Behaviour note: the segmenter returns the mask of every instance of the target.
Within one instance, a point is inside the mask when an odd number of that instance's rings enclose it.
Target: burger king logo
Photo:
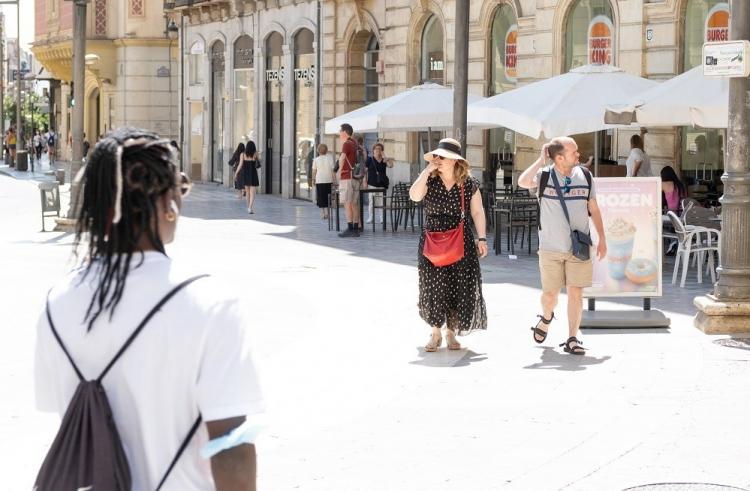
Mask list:
[[[729,41],[729,19],[730,15],[728,3],[718,3],[709,12],[706,20],[705,31],[705,42],[712,42]]]
[[[504,58],[505,76],[508,81],[512,82],[516,82],[517,72],[517,25],[513,24],[509,28],[505,36],[505,54]]]
[[[607,16],[601,15],[593,18],[590,23],[588,31],[588,64],[602,64],[611,65],[613,61],[613,37],[614,27],[612,22]]]

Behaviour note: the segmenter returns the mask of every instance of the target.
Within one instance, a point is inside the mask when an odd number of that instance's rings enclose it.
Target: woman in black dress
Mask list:
[[[241,198],[244,194],[244,185],[241,180],[241,179],[237,177],[237,168],[239,167],[240,155],[244,153],[245,149],[245,144],[241,142],[238,145],[232,157],[229,162],[229,164],[233,171],[234,179],[234,187],[238,192],[237,198]]]
[[[260,167],[260,162],[257,153],[256,147],[253,141],[248,141],[245,147],[245,151],[240,156],[240,163],[235,174],[235,179],[240,178],[245,188],[247,200],[247,210],[249,214],[254,214],[254,208],[253,208],[256,190],[259,186],[258,168]]]
[[[479,259],[487,256],[486,223],[478,180],[469,175],[469,164],[460,154],[460,144],[455,140],[447,138],[440,141],[438,148],[423,156],[429,163],[410,189],[410,198],[415,201],[424,201],[426,223],[419,244],[418,266],[419,274],[419,314],[432,328],[432,335],[425,347],[426,352],[435,352],[442,343],[441,327],[446,324],[447,349],[454,350],[462,349],[455,335],[465,335],[475,330],[487,328],[486,306],[482,294],[482,284]],[[458,227],[461,217],[461,191],[463,187],[465,201],[464,236],[464,256],[459,261],[447,266],[439,267],[432,264],[423,254],[425,239],[425,231],[446,231]],[[476,228],[476,238],[472,229]]]

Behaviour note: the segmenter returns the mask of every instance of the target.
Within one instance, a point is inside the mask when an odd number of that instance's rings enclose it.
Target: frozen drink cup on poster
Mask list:
[[[607,232],[607,242],[608,248],[607,255],[609,274],[612,279],[621,280],[625,278],[625,269],[631,259],[633,250],[636,229],[632,223],[620,217],[618,217],[609,224]]]

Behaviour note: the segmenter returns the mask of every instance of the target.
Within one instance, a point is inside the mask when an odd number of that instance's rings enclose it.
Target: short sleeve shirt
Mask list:
[[[320,155],[313,160],[314,178],[316,183],[321,184],[325,184],[332,183],[333,179],[333,155],[329,154],[324,155]]]
[[[572,244],[570,234],[571,228],[588,234],[590,230],[588,208],[588,201],[596,198],[595,185],[592,179],[590,192],[584,170],[578,165],[572,171],[570,185],[564,195],[565,202],[570,216],[570,226],[569,226],[557,195],[552,176],[548,180],[546,190],[539,190],[541,194],[540,203],[540,214],[539,249],[544,251],[561,252],[572,252]],[[542,171],[548,170],[555,172],[562,191],[566,191],[563,187],[564,181],[564,176],[555,170],[553,165],[540,170],[536,175],[535,184],[540,185]]]
[[[352,172],[353,168],[356,164],[356,155],[358,148],[357,143],[351,137],[342,145],[342,153],[346,156],[346,160],[341,167],[340,172],[340,180],[347,180],[352,178]]]
[[[217,281],[209,277],[196,280],[178,293],[155,315],[102,381],[128,458],[135,490],[155,489],[188,431],[200,412],[204,422],[256,414],[263,411],[263,403],[251,354],[248,319],[238,299],[223,294]],[[173,287],[194,274],[178,270],[166,256],[155,252],[147,252],[142,265],[130,271],[122,298],[111,320],[108,312],[100,316],[88,332],[84,317],[95,286],[92,273],[82,281],[82,272],[74,272],[53,288],[50,297],[50,311],[57,331],[86,379],[96,378],[147,313]],[[36,404],[39,410],[64,414],[78,384],[76,374],[52,334],[46,316],[43,312],[38,322],[35,367]],[[207,428],[202,424],[164,484],[163,491],[199,491],[215,489],[208,460],[202,458],[198,451],[208,440]]]
[[[647,177],[652,176],[652,172],[650,158],[644,151],[638,148],[632,148],[626,163],[627,173],[627,177],[636,177],[634,175],[635,165],[637,161],[641,161],[641,163],[637,177]]]

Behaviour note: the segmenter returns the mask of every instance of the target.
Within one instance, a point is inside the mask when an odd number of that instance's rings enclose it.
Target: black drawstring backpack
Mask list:
[[[76,373],[79,383],[64,416],[59,430],[48,452],[36,478],[34,491],[131,491],[132,483],[129,466],[104,388],[101,382],[103,378],[128,348],[149,321],[176,293],[189,284],[207,275],[201,275],[189,279],[176,286],[153,307],[99,376],[93,380],[86,380],[76,365],[54,326],[47,299],[46,314],[52,332]],[[160,489],[201,423],[200,415],[189,431],[156,489]]]

